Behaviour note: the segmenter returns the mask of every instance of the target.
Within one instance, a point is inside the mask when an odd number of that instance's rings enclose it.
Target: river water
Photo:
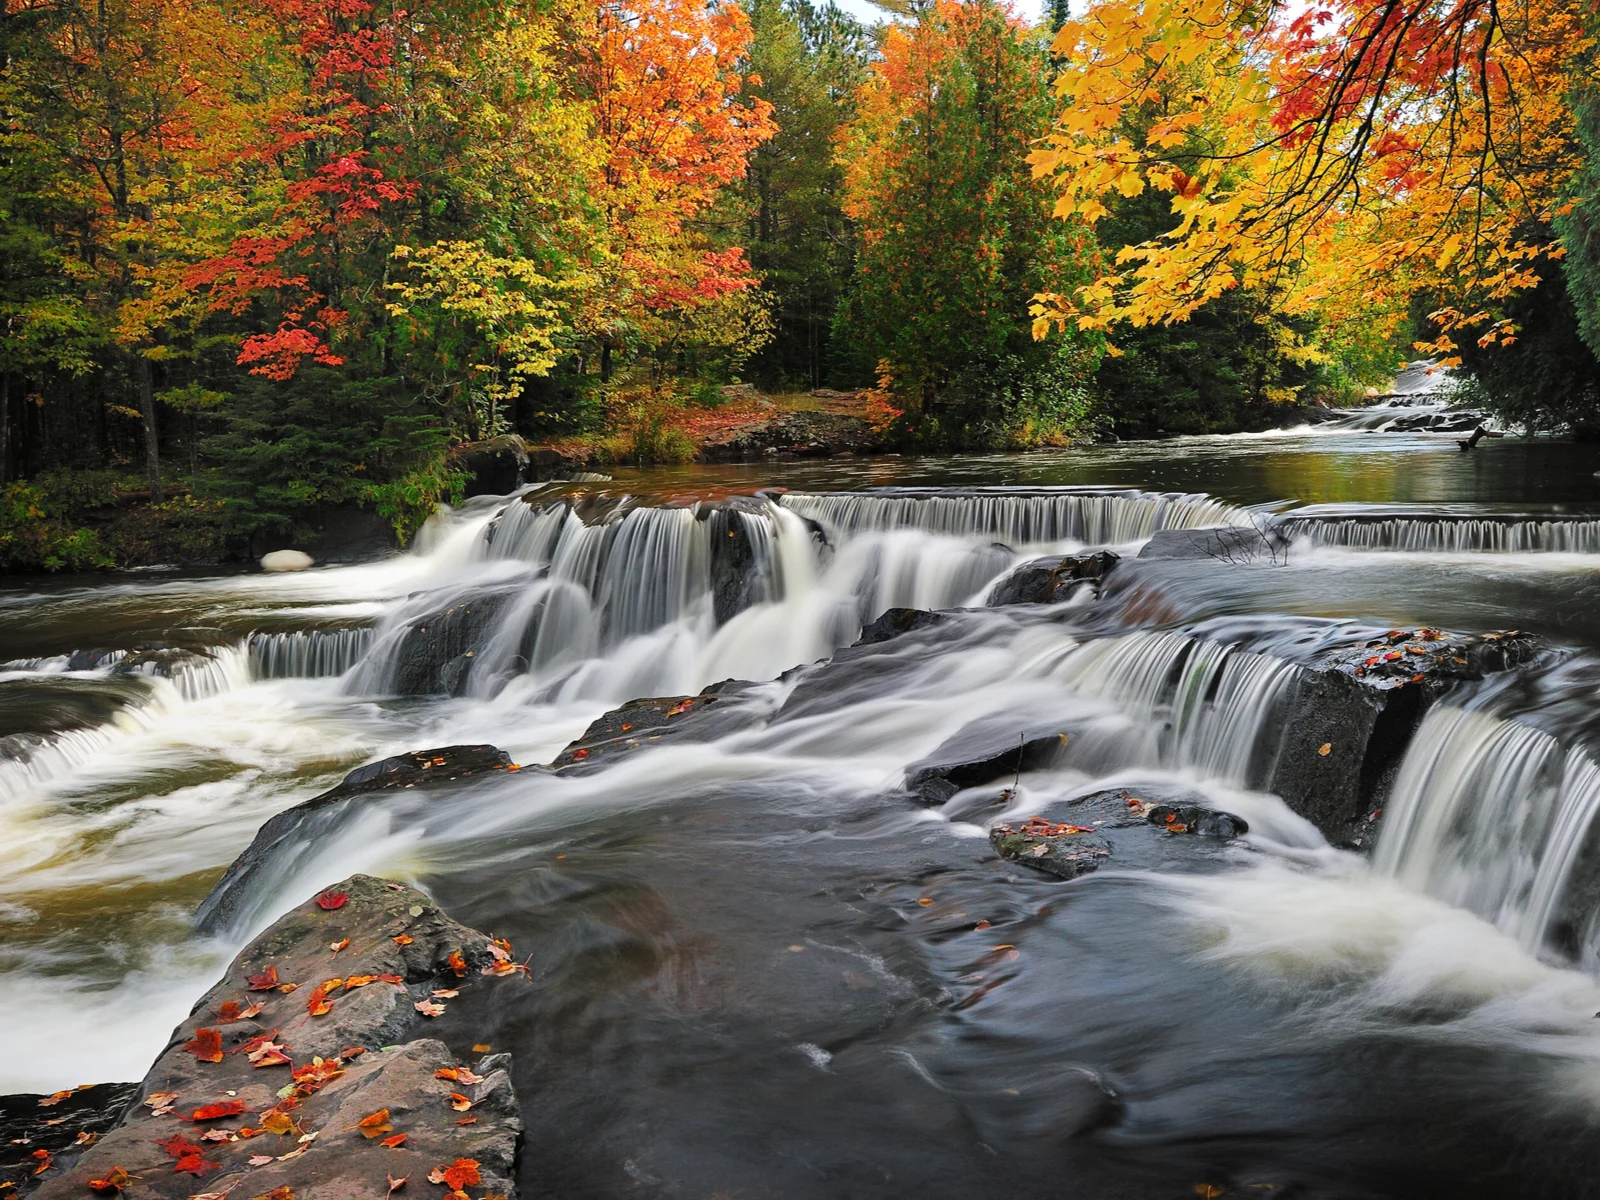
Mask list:
[[[431,891],[457,918],[532,953],[533,982],[520,993],[464,994],[429,1032],[512,1051],[528,1124],[521,1186],[537,1196],[1536,1196],[1600,1195],[1600,931],[1570,917],[1600,799],[1600,458],[1591,447],[1505,438],[1461,454],[1450,436],[1369,431],[1371,414],[1315,429],[992,457],[884,459],[669,469],[514,498],[479,498],[434,519],[411,554],[288,575],[159,573],[7,583],[0,604],[0,1094],[138,1077],[234,951],[285,908],[355,870],[407,879]],[[1395,771],[1375,852],[1333,847],[1252,773],[1280,735],[1272,714],[1308,645],[1355,631],[1420,626],[1531,631],[1550,649],[1515,675],[1462,686],[1428,712]],[[576,775],[527,770],[440,794],[401,794],[352,808],[272,878],[253,878],[224,923],[197,929],[193,912],[264,819],[329,787],[354,766],[409,749],[489,741],[525,764],[547,763],[604,711],[634,697],[689,694],[727,678],[746,680],[727,725]],[[1247,837],[1120,862],[1067,884],[996,858],[986,828],[1109,786],[1186,790],[1250,822]],[[1044,714],[1086,731],[1064,761],[931,808],[907,798],[904,770],[975,725],[1023,729]],[[1104,545],[1125,555],[1102,600],[989,608],[990,587],[1025,558]],[[494,613],[439,695],[407,695],[406,633],[445,608],[475,605]],[[1275,524],[1289,552],[1250,562],[1133,560],[1157,529]],[[857,662],[817,667],[893,606],[960,611]],[[746,591],[731,607],[714,594],[717,542],[732,521],[753,549]],[[200,654],[134,651],[154,641]]]

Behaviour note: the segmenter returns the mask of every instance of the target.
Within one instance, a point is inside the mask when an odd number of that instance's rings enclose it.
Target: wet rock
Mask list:
[[[994,585],[986,602],[991,607],[1010,604],[1031,603],[1048,604],[1066,600],[1079,588],[1086,585],[1094,588],[1097,595],[1101,583],[1120,561],[1120,556],[1110,551],[1101,551],[1088,555],[1041,558],[1022,564]]]
[[[1003,857],[1068,880],[1095,871],[1112,853],[1111,844],[1091,826],[1052,822],[1042,817],[1032,817],[1018,824],[1001,823],[990,829],[990,839],[997,852]]]
[[[212,933],[233,924],[253,879],[287,876],[305,854],[313,850],[318,837],[336,825],[341,805],[356,798],[379,792],[434,788],[517,769],[506,752],[491,745],[458,745],[397,755],[355,769],[333,788],[271,817],[260,828],[249,846],[236,858],[196,911],[196,924],[202,933]]]
[[[878,645],[917,630],[935,627],[947,620],[943,614],[911,608],[895,607],[886,610],[862,629],[860,637],[852,644],[857,647]]]
[[[1248,824],[1241,818],[1232,814],[1196,805],[1153,804],[1148,807],[1145,817],[1147,823],[1175,835],[1192,835],[1228,840],[1248,833]]]
[[[92,671],[103,665],[111,665],[124,656],[125,652],[114,648],[95,648],[91,649],[73,651],[68,658],[66,669],[71,672]]]
[[[659,743],[666,739],[691,742],[712,740],[760,719],[752,706],[739,703],[743,686],[739,681],[727,681],[699,695],[636,699],[595,719],[580,738],[569,744],[552,762],[552,769],[574,772],[602,765],[627,754]]]
[[[1533,659],[1543,649],[1534,638],[1516,631],[1468,635],[1425,628],[1389,630],[1381,636],[1320,649],[1302,672],[1279,720],[1284,731],[1282,747],[1265,785],[1336,843],[1360,849],[1371,848],[1388,788],[1420,720],[1430,706],[1460,684],[1515,668]]]
[[[65,1169],[83,1150],[116,1125],[139,1089],[136,1083],[108,1083],[84,1086],[51,1095],[31,1094],[0,1096],[0,1194],[12,1196],[26,1194],[54,1173]],[[37,1155],[44,1150],[54,1166],[43,1175],[34,1174],[44,1160]]]
[[[761,505],[757,499],[742,497],[713,508],[703,517],[709,524],[711,552],[710,573],[714,615],[718,624],[723,624],[751,605],[766,598],[755,546],[744,509],[756,510]]]
[[[1150,538],[1138,555],[1139,560],[1193,560],[1208,559],[1224,563],[1285,562],[1286,542],[1276,534],[1266,533],[1252,527],[1225,526],[1205,529],[1160,530]]]
[[[521,1122],[503,1054],[474,1065],[475,1083],[437,1077],[462,1066],[443,1042],[424,1036],[428,1019],[415,1007],[441,989],[527,987],[526,977],[510,967],[502,977],[482,977],[499,955],[485,935],[454,922],[419,890],[358,874],[297,906],[246,947],[170,1039],[118,1124],[76,1160],[48,1173],[38,1194],[50,1200],[82,1200],[91,1180],[113,1178],[118,1169],[138,1178],[130,1194],[184,1200],[202,1192],[264,1195],[288,1186],[299,1200],[342,1200],[386,1194],[390,1175],[427,1190],[429,1173],[464,1158],[475,1161],[480,1187],[510,1197],[515,1192],[514,1158]],[[387,1109],[382,1136],[404,1135],[404,1142],[390,1148],[364,1135],[359,1123]]]
[[[1018,731],[1011,725],[982,720],[958,732],[927,757],[906,767],[904,787],[924,804],[942,805],[961,790],[1053,765],[1069,741],[1066,728],[1034,727]]]
[[[166,646],[162,644],[147,644],[139,646],[119,659],[112,669],[114,674],[129,675],[151,675],[164,678],[171,678],[188,666],[198,665],[206,661],[214,661],[215,655],[203,650],[192,650]]]
[[[404,696],[457,695],[463,691],[475,657],[484,647],[496,621],[514,596],[510,590],[502,590],[452,602],[412,622],[392,648],[393,668],[389,685],[395,694]]]
[[[482,441],[461,444],[453,449],[448,456],[449,466],[469,474],[464,494],[469,497],[480,495],[505,495],[514,491],[528,480],[530,463],[529,450],[523,439],[516,434],[507,434]]]

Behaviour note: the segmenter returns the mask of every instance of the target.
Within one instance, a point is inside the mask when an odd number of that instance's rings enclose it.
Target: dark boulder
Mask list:
[[[886,610],[863,628],[860,635],[853,645],[857,647],[878,645],[890,641],[907,633],[940,625],[947,619],[943,614],[911,608],[895,607]]]
[[[136,1083],[106,1083],[83,1086],[49,1095],[31,1094],[0,1096],[0,1194],[16,1197],[27,1193],[82,1152],[84,1145],[92,1143],[118,1124],[140,1088]],[[35,1174],[45,1160],[53,1165],[42,1175]]]
[[[714,616],[720,626],[748,607],[767,598],[763,579],[760,575],[755,543],[752,538],[745,507],[759,505],[758,501],[749,498],[742,503],[724,503],[704,514],[710,536],[710,573]]]
[[[702,461],[740,461],[776,458],[818,458],[838,455],[871,453],[883,449],[883,439],[864,418],[857,415],[822,411],[798,411],[779,414],[768,420],[742,425],[720,438],[708,441],[701,446],[699,456]]]
[[[1098,595],[1099,586],[1120,560],[1120,555],[1103,550],[1089,555],[1039,558],[1020,565],[994,585],[986,601],[990,607],[1023,603],[1051,604],[1068,599],[1081,586],[1091,586]]]
[[[465,487],[465,496],[509,494],[528,481],[530,462],[528,447],[520,436],[508,434],[482,441],[463,444],[451,449],[447,465],[467,473],[469,477]]]
[[[459,695],[464,691],[476,655],[482,651],[497,621],[513,598],[513,592],[504,590],[456,600],[414,619],[386,651],[390,664],[387,687],[393,694],[402,696]]]
[[[364,795],[421,788],[430,789],[517,769],[506,752],[490,745],[464,745],[412,752],[371,763],[354,770],[333,788],[271,817],[260,827],[250,845],[235,859],[198,908],[195,921],[202,933],[212,933],[230,926],[239,915],[253,880],[287,875],[304,856],[314,850],[317,838],[338,823],[342,805]]]
[[[1073,879],[1096,870],[1112,853],[1111,845],[1092,828],[1068,823],[1054,823],[1040,817],[1033,817],[1014,826],[1007,823],[998,824],[990,829],[990,841],[1001,856],[1064,879]]]
[[[1054,765],[1070,740],[1066,726],[1035,725],[1018,730],[1012,722],[985,718],[961,730],[925,758],[907,766],[903,786],[921,802],[930,805],[942,805],[959,791]]]
[[[297,906],[246,947],[170,1039],[117,1125],[75,1160],[52,1167],[38,1193],[49,1200],[82,1200],[92,1180],[136,1175],[132,1194],[179,1200],[201,1193],[264,1195],[289,1187],[298,1200],[344,1200],[385,1194],[391,1175],[427,1189],[429,1173],[464,1159],[474,1160],[479,1186],[509,1197],[515,1193],[514,1160],[522,1125],[504,1054],[476,1061],[463,1077],[461,1063],[444,1043],[429,1037],[424,1008],[451,1003],[440,991],[530,986],[526,977],[487,936],[453,921],[422,892],[358,874]],[[405,1135],[402,1142],[387,1147],[360,1127],[378,1112],[381,1136]],[[475,1121],[462,1123],[463,1100]]]

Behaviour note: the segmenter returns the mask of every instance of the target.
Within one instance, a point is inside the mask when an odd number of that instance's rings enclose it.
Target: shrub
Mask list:
[[[11,570],[80,570],[111,567],[115,564],[94,530],[73,527],[51,511],[51,502],[44,490],[34,485],[19,482],[0,488],[0,568]]]

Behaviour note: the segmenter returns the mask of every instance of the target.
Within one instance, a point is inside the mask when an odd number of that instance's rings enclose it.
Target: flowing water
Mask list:
[[[1368,411],[1312,429],[1009,456],[679,468],[470,502],[433,520],[407,555],[283,576],[178,573],[13,582],[0,603],[0,1094],[138,1077],[233,952],[289,905],[357,870],[416,881],[460,919],[533,953],[533,980],[521,991],[465,992],[429,1030],[463,1051],[476,1042],[513,1050],[527,1123],[521,1187],[535,1196],[1021,1197],[1026,1196],[1600,1196],[1600,457],[1590,447],[1504,438],[1464,455],[1446,435],[1388,432]],[[1417,626],[1531,631],[1547,649],[1519,670],[1454,687],[1426,712],[1385,779],[1386,815],[1370,855],[1335,845],[1270,790],[1308,667],[1325,646]],[[196,924],[194,910],[266,818],[329,787],[356,765],[413,748],[491,741],[525,764],[548,762],[598,715],[634,697],[686,695],[731,678],[726,721],[581,773],[512,773],[440,793],[393,793],[316,826],[275,869],[242,880],[224,917]],[[986,829],[1114,786],[1196,797],[1249,823],[1231,843],[1151,833],[1148,847],[1067,884],[996,858]],[[1047,729],[1071,732],[1049,761],[926,807],[905,792],[906,769],[965,744]],[[1026,558],[1104,547],[1124,555],[1100,599],[1084,588],[1059,605],[988,606],[992,586]],[[1133,558],[1152,534],[1219,527],[1272,533],[1273,553],[1241,561]],[[841,655],[875,616],[894,606],[946,611],[943,623]],[[418,666],[417,631],[460,645]]]

